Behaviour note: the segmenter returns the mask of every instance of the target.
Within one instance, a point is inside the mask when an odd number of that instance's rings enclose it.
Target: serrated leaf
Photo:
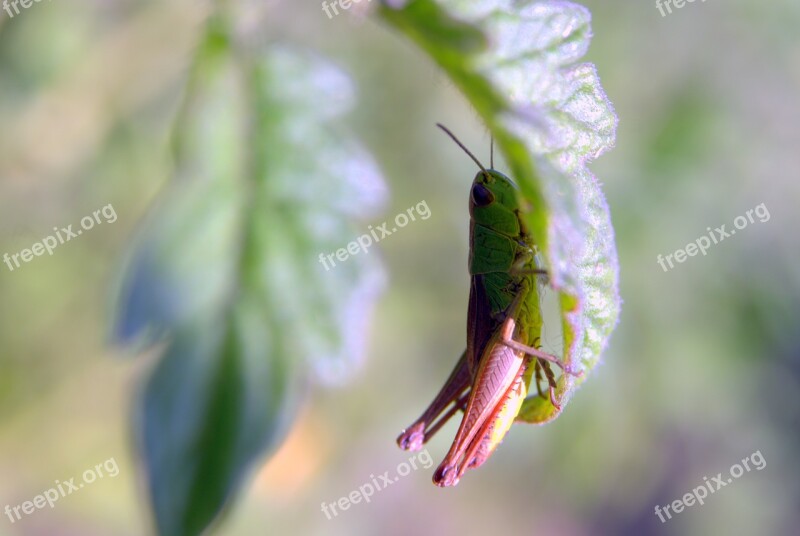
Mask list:
[[[515,2],[508,0],[415,0],[398,5],[383,4],[380,14],[385,20],[414,39],[445,71],[473,105],[486,124],[507,161],[524,197],[533,208],[524,217],[545,261],[552,287],[558,291],[563,329],[563,361],[587,372],[579,379],[562,375],[556,395],[563,409],[574,389],[597,363],[619,316],[618,262],[608,208],[598,182],[586,165],[613,144],[617,120],[592,64],[576,63],[587,50],[591,34],[589,10],[569,2]],[[546,422],[559,414],[554,406],[540,397],[527,398],[517,418],[532,422]],[[473,35],[468,47],[463,38],[442,39],[453,28],[459,28],[458,35]],[[487,46],[475,48],[476,35],[482,35]]]

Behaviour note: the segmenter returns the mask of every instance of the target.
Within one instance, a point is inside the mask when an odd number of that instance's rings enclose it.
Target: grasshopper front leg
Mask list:
[[[397,440],[398,447],[405,450],[418,451],[449,419],[459,409],[463,410],[467,401],[467,396],[465,392],[469,389],[471,382],[465,350],[443,387],[422,415],[411,425],[402,431]],[[434,423],[437,419],[452,402],[452,407]]]

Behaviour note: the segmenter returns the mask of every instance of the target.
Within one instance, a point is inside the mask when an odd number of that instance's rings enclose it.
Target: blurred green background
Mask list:
[[[262,466],[216,533],[227,535],[274,534],[800,534],[800,253],[800,149],[800,5],[795,0],[694,2],[663,18],[652,2],[584,1],[593,13],[594,39],[586,60],[594,62],[620,118],[616,147],[591,166],[605,187],[615,226],[621,266],[622,318],[602,361],[559,419],[543,427],[516,425],[491,460],[453,489],[439,490],[429,482],[458,425],[450,422],[427,446],[434,465],[417,470],[330,520],[320,509],[410,458],[393,440],[427,406],[464,348],[467,297],[467,192],[475,167],[433,125],[446,123],[481,159],[488,160],[489,137],[451,83],[407,40],[354,9],[331,19],[313,2],[244,2],[250,24],[271,38],[319,50],[352,75],[361,93],[358,108],[347,121],[378,159],[393,194],[386,219],[424,200],[431,209],[431,219],[415,222],[379,244],[389,278],[374,319],[367,362],[345,386],[311,390],[283,447]],[[107,345],[110,294],[123,256],[144,214],[171,174],[169,135],[191,54],[209,9],[207,2],[41,2],[10,18],[0,11],[0,254],[16,252],[111,202],[119,218],[12,272],[0,264],[0,509],[19,504],[113,457],[121,471],[15,523],[0,516],[0,535],[139,535],[151,532],[150,514],[133,453],[129,423],[132,397],[158,351],[137,358]],[[771,216],[665,273],[655,260],[764,203]],[[756,451],[761,451],[767,467],[752,471],[662,525],[654,512]],[[545,346],[559,353],[559,331],[552,321],[545,327]]]

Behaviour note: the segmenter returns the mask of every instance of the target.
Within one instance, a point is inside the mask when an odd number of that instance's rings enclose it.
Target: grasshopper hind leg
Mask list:
[[[442,389],[421,416],[410,426],[402,431],[397,440],[398,446],[404,450],[415,451],[420,450],[425,443],[459,410],[463,411],[466,406],[470,388],[471,379],[466,358],[466,352],[464,352]],[[452,404],[449,410],[445,410]]]

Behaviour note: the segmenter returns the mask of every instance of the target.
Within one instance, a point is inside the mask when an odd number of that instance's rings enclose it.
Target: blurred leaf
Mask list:
[[[223,29],[212,19],[205,42],[199,48],[175,131],[176,179],[164,193],[136,241],[120,283],[113,333],[116,341],[147,346],[166,340],[166,352],[145,385],[135,425],[147,471],[159,533],[167,535],[198,535],[214,520],[243,482],[249,468],[278,441],[292,409],[301,371],[310,368],[321,381],[340,382],[355,368],[364,351],[365,324],[383,280],[376,258],[356,256],[326,271],[318,257],[336,250],[357,236],[350,219],[377,211],[387,194],[377,169],[367,154],[346,134],[330,125],[352,106],[353,92],[348,77],[318,57],[276,46],[255,58],[230,45]]]
[[[597,181],[585,165],[613,144],[617,119],[592,65],[576,63],[586,52],[590,37],[590,13],[585,8],[568,2],[513,2],[509,0],[466,1],[462,0],[413,0],[409,2],[386,2],[380,12],[385,20],[412,38],[443,68],[474,106],[503,152],[525,200],[532,206],[524,217],[545,259],[552,287],[558,291],[563,327],[563,360],[589,370],[597,363],[619,316],[618,262],[608,207]],[[518,418],[532,422],[546,422],[558,414],[549,401],[533,396],[526,400]],[[560,379],[556,397],[564,407],[580,380],[567,376]],[[476,32],[484,36],[485,47],[474,47]]]
[[[288,356],[281,354],[268,358],[264,350],[273,344],[275,335],[268,330],[269,318],[262,306],[247,298],[239,303],[233,312],[192,325],[178,332],[144,388],[137,425],[140,436],[140,447],[150,478],[149,485],[160,535],[191,535],[201,533],[219,513],[225,503],[241,484],[247,473],[266,449],[272,447],[283,433],[288,416],[291,382]]]

